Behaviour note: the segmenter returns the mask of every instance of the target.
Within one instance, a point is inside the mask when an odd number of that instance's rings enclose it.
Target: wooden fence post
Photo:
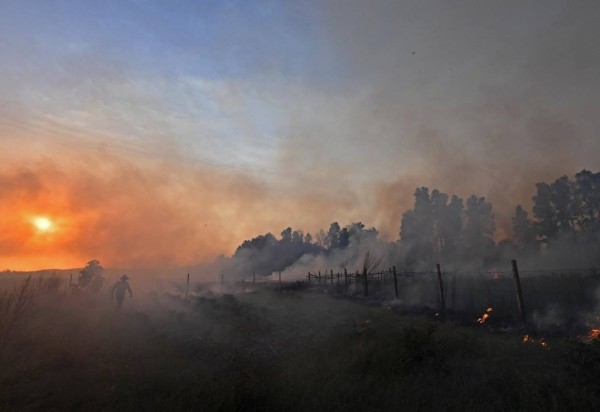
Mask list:
[[[348,277],[347,270],[348,269],[344,268],[345,287],[345,291],[346,295],[348,291]]]
[[[308,285],[310,288],[311,284],[311,274],[312,273],[308,272],[308,277],[307,275],[308,279]]]
[[[282,286],[281,281],[281,271],[278,272],[279,282],[279,288],[281,291]]]
[[[331,285],[333,285],[333,281],[334,277],[333,275],[333,271],[331,268],[330,272],[331,280],[330,278],[331,282],[330,281]]]
[[[439,264],[436,264],[438,281],[440,300],[441,309],[440,313],[442,321],[444,321],[446,317],[446,309],[445,302],[444,289],[442,276],[441,269]]]
[[[363,267],[364,285],[364,296],[368,296],[369,295],[368,286],[368,274],[366,266],[364,269]]]
[[[393,274],[394,284],[395,294],[395,298],[398,299],[398,290],[397,275],[396,268],[397,267],[393,266]]]
[[[521,318],[522,323],[525,328],[526,324],[526,313],[523,298],[522,291],[519,274],[517,263],[517,261],[513,259],[511,263],[512,263],[513,278],[515,282],[517,293],[517,297],[518,307],[520,312]]]
[[[319,271],[318,274],[318,283],[320,287],[321,284],[321,271]]]
[[[186,296],[188,296],[189,292],[189,285],[190,275],[188,272],[187,276],[186,287]]]
[[[224,274],[222,274],[220,275],[221,281],[221,292],[223,295],[224,289]]]

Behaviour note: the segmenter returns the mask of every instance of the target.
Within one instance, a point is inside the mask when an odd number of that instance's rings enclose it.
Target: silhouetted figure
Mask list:
[[[120,310],[125,297],[127,290],[132,298],[132,291],[129,285],[128,281],[129,277],[127,275],[123,275],[120,279],[122,279],[114,285],[111,291],[111,302],[116,294],[117,302],[116,310]]]

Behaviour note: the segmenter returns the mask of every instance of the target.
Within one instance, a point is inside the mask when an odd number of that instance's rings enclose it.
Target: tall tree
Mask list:
[[[575,175],[575,186],[574,193],[576,200],[579,205],[579,209],[578,224],[582,231],[598,232],[600,229],[600,173],[593,173],[585,169]]]
[[[324,247],[328,250],[333,250],[339,246],[340,234],[341,229],[338,222],[332,222],[330,227],[324,239]]]
[[[465,213],[465,225],[463,231],[463,255],[468,259],[480,259],[490,254],[494,246],[493,236],[495,229],[495,218],[492,206],[484,197],[477,197],[473,195],[467,199]]]
[[[462,238],[464,214],[464,204],[463,200],[455,195],[453,195],[449,203],[445,209],[439,224],[440,234],[443,240],[444,246],[443,254],[448,256],[456,252]]]
[[[536,193],[533,197],[533,214],[537,221],[536,224],[537,232],[542,241],[546,242],[558,233],[558,227],[556,213],[551,200],[551,187],[546,183],[540,182],[536,184]]]
[[[512,219],[513,239],[514,243],[527,252],[532,252],[537,251],[538,247],[536,236],[536,229],[532,221],[528,217],[528,213],[523,209],[521,205],[518,205],[515,210],[515,214]]]
[[[574,196],[574,186],[567,176],[562,176],[550,185],[551,195],[551,202],[554,209],[559,232],[566,233],[573,233],[576,229],[575,225],[579,214],[579,206],[576,202]]]
[[[419,260],[426,260],[431,259],[434,250],[433,245],[433,212],[429,190],[427,187],[416,188],[414,195],[415,198],[414,209],[408,211],[403,214],[401,226],[400,238],[406,249],[406,253],[410,254],[412,259]]]

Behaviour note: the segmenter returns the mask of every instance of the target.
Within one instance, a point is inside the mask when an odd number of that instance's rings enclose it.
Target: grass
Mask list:
[[[418,317],[402,316],[389,307],[372,307],[315,293],[262,291],[247,294],[186,298],[165,294],[153,294],[125,302],[123,312],[114,312],[105,295],[87,298],[39,291],[34,309],[26,313],[19,323],[19,327],[0,351],[0,410],[34,410],[136,410],[309,411],[328,410],[577,410],[594,409],[600,398],[600,344],[561,339],[550,341],[550,351],[537,344],[522,344],[522,336],[491,333],[484,328],[467,328]]]

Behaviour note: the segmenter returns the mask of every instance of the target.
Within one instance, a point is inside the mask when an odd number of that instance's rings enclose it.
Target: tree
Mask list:
[[[94,260],[89,261],[86,265],[79,273],[77,285],[80,290],[88,290],[92,292],[97,293],[101,290],[104,282],[104,269],[101,265],[99,261],[94,259]]]
[[[493,236],[495,229],[495,218],[492,206],[484,197],[477,197],[474,195],[467,199],[465,213],[465,223],[463,231],[463,256],[469,259],[479,259],[488,255],[492,252],[494,245]]]
[[[446,194],[434,189],[431,194],[432,224],[433,222],[433,248],[436,253],[441,253],[445,248],[445,239],[442,233],[443,231],[443,221],[445,217],[445,212],[447,207],[448,197]]]
[[[575,200],[574,195],[574,186],[567,176],[562,176],[550,185],[550,196],[551,204],[555,211],[556,223],[558,226],[558,231],[564,233],[573,233],[577,230],[575,226],[579,212],[579,206]]]
[[[446,256],[449,256],[455,253],[459,246],[462,238],[464,214],[464,204],[463,200],[455,195],[453,195],[448,205],[444,209],[440,217],[440,221],[438,225],[443,245],[442,253]]]
[[[433,250],[433,213],[429,189],[425,187],[416,188],[414,195],[415,199],[414,209],[408,211],[403,214],[401,224],[400,239],[410,260],[427,260],[432,258]]]
[[[405,252],[422,260],[429,260],[435,255],[442,256],[448,258],[456,252],[461,238],[463,229],[464,211],[463,199],[453,195],[448,203],[449,196],[436,189],[432,191],[430,196],[427,187],[421,187],[415,191],[415,207],[403,214],[400,237],[404,246]]]
[[[533,213],[537,221],[536,225],[538,234],[543,241],[546,242],[553,237],[558,231],[558,225],[555,211],[551,201],[551,187],[546,183],[540,182],[536,184],[536,195],[534,195],[532,199],[534,203],[533,208]]]
[[[338,222],[332,222],[329,229],[325,236],[323,245],[327,250],[331,251],[339,246],[340,234],[341,229]]]
[[[584,169],[575,176],[575,181],[574,194],[576,201],[579,205],[579,215],[577,218],[578,225],[581,231],[596,232],[600,231],[600,173],[593,173]]]
[[[529,220],[527,212],[523,209],[521,205],[518,205],[515,210],[515,215],[512,219],[513,240],[521,249],[530,252],[537,251],[538,247],[536,236],[536,229],[532,221]]]

